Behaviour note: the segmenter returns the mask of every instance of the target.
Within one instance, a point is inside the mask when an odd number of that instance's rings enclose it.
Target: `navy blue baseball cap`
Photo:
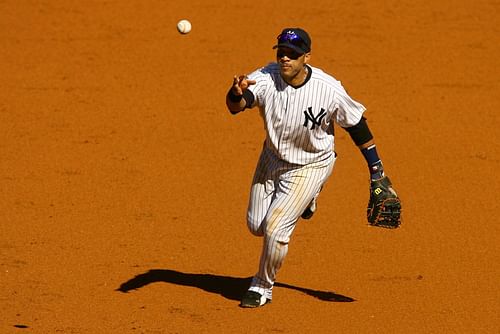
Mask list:
[[[306,53],[311,51],[311,40],[307,32],[300,28],[285,28],[277,38],[278,43],[272,48],[275,49],[281,47],[288,47],[301,54]]]

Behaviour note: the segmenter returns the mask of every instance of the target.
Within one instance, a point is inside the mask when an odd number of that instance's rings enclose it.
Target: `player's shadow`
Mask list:
[[[126,293],[132,290],[136,290],[152,283],[161,282],[174,284],[178,285],[195,287],[205,291],[218,294],[228,299],[239,301],[241,297],[248,287],[252,277],[244,278],[240,278],[208,274],[200,274],[184,273],[172,270],[160,269],[152,269],[145,273],[140,274],[129,280],[121,284],[117,291]],[[332,292],[308,289],[287,284],[276,282],[275,287],[285,288],[295,290],[306,294],[323,301],[334,302],[352,302],[356,299]]]

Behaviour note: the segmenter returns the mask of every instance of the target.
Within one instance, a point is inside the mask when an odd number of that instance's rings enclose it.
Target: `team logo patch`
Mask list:
[[[316,126],[320,126],[323,118],[326,116],[326,112],[322,107],[320,111],[317,115],[313,115],[312,107],[308,107],[308,108],[309,109],[304,111],[305,119],[303,126],[307,128],[309,126],[309,122],[311,122],[311,128],[309,129],[314,130]]]

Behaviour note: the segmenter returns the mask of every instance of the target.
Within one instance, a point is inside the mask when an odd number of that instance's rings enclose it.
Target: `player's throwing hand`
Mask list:
[[[249,99],[253,98],[253,95],[244,97],[250,85],[255,85],[257,81],[248,79],[246,75],[233,76],[233,83],[226,97],[226,102],[229,109],[232,114],[235,114],[241,111],[250,106],[247,103],[251,104],[251,100],[250,102]]]
[[[233,79],[232,93],[237,96],[239,95],[243,95],[243,92],[251,85],[253,85],[257,82],[254,80],[249,80],[246,75],[241,75],[239,76],[235,75]]]

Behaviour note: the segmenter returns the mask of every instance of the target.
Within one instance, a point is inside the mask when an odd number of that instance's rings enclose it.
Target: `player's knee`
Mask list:
[[[247,219],[247,226],[249,230],[253,235],[258,236],[263,236],[263,233],[262,222],[252,218],[253,217],[248,216]]]
[[[278,243],[278,244],[285,245],[289,243],[290,238],[289,234],[285,231],[280,229],[274,228],[266,228],[265,233],[265,238],[268,240]]]

